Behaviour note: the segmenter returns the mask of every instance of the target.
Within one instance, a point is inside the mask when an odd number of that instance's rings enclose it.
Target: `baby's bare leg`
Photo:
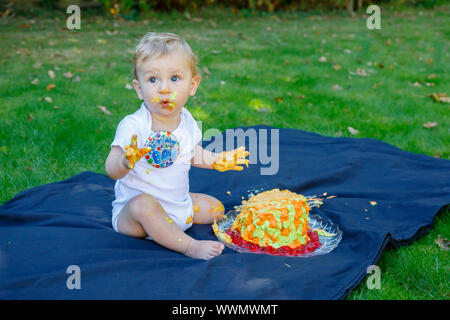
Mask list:
[[[217,199],[209,195],[200,193],[190,193],[193,203],[194,212],[193,221],[196,224],[212,224],[215,220],[220,221],[224,216],[224,207],[222,203]]]
[[[176,223],[172,221],[162,208],[158,201],[151,196],[146,194],[141,194],[130,200],[124,207],[119,214],[117,224],[118,232],[136,237],[143,237],[150,236],[154,241],[167,248],[194,258],[204,259],[208,260],[221,253],[224,248],[222,244],[216,241],[198,241],[189,236],[180,229]]]

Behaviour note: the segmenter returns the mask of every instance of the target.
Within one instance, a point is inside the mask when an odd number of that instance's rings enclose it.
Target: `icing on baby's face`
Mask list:
[[[137,62],[137,73],[138,79],[133,80],[133,84],[140,99],[143,99],[150,111],[164,116],[181,111],[181,109],[186,103],[189,97],[194,95],[200,82],[200,76],[193,76],[186,59],[181,53],[174,52],[158,57]]]

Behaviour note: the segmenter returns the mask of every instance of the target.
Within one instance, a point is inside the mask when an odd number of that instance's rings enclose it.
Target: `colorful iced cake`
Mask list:
[[[309,226],[309,213],[310,209],[306,197],[287,190],[275,189],[259,193],[242,202],[236,209],[239,213],[234,221],[226,232],[221,234],[222,240],[248,249],[253,252],[266,253],[282,255],[295,255],[311,252],[321,246],[318,234],[315,230],[311,230]]]

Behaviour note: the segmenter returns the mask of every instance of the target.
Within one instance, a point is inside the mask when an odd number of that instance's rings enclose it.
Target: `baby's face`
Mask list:
[[[193,77],[187,61],[184,56],[178,53],[171,53],[166,55],[144,61],[139,61],[137,65],[137,73],[138,81],[133,80],[133,84],[140,99],[144,101],[152,113],[156,113],[162,116],[169,116],[175,113],[179,113],[181,109],[186,103],[189,97],[194,95],[200,81],[200,76]]]

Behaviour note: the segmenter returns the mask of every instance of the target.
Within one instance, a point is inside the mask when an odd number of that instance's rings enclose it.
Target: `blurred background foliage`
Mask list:
[[[105,14],[121,16],[130,19],[136,18],[138,16],[160,11],[184,11],[195,12],[208,7],[225,8],[235,11],[252,12],[256,11],[269,12],[280,10],[298,10],[302,11],[313,10],[341,10],[350,12],[352,14],[361,10],[372,4],[395,6],[411,6],[433,8],[434,6],[443,4],[448,0],[375,0],[371,1],[365,0],[11,0],[1,1],[0,8],[0,16],[31,15],[38,13],[43,9],[50,9],[59,10],[67,8],[70,5],[75,4],[96,14]]]

